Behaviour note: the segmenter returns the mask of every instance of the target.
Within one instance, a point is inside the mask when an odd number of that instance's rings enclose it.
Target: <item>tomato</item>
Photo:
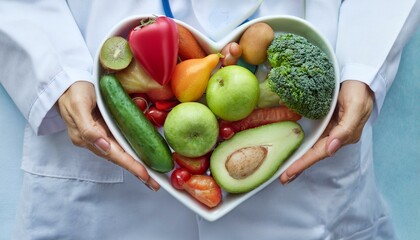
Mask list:
[[[172,186],[177,189],[179,190],[183,190],[184,188],[183,186],[185,185],[187,181],[191,178],[192,174],[190,173],[185,169],[181,168],[176,168],[172,173],[170,178]]]
[[[142,19],[140,25],[132,29],[129,34],[128,39],[129,44],[134,57],[138,63],[140,63],[151,77],[160,84],[163,85],[167,84],[170,80],[178,59],[178,41],[179,43],[177,26],[174,20],[168,17],[160,16],[161,17],[154,18]]]
[[[184,190],[186,191],[197,200],[211,208],[215,207],[221,202],[222,198],[222,192],[220,187],[211,176],[203,175],[192,175],[188,180],[183,186]]]
[[[234,128],[230,126],[226,125],[227,126],[223,126],[219,127],[219,137],[224,140],[230,139],[235,133]]]
[[[207,170],[209,168],[210,160],[210,154],[206,154],[206,155],[194,158],[186,157],[179,154],[173,151],[172,156],[173,160],[181,167],[185,169],[192,174],[204,174]]]
[[[163,126],[165,121],[168,114],[168,112],[160,110],[153,106],[151,106],[147,112],[146,110],[146,116],[153,125],[158,128]]]
[[[132,99],[136,105],[137,105],[139,109],[145,113],[145,111],[146,113],[149,107],[149,104],[147,100],[144,97],[138,96],[133,98]]]

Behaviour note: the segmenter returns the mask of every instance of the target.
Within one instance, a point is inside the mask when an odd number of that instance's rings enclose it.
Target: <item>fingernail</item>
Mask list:
[[[101,138],[97,139],[94,143],[94,145],[102,154],[107,155],[109,152],[110,148],[110,144],[103,138]]]
[[[340,140],[336,139],[333,139],[328,146],[327,150],[330,155],[333,155],[338,149],[341,145]]]
[[[300,174],[296,174],[292,175],[292,176],[288,178],[288,181],[283,185],[286,185],[290,183],[296,179],[299,175]]]
[[[157,189],[154,188],[144,180],[142,178],[138,177],[137,177],[144,185],[154,192],[157,192]]]

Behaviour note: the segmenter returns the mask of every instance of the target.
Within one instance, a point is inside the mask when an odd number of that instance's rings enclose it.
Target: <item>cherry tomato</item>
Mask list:
[[[132,98],[132,99],[136,105],[137,105],[139,109],[145,113],[148,110],[149,106],[149,105],[146,99],[142,97],[139,96],[137,97]]]
[[[168,114],[168,112],[160,110],[153,106],[151,106],[145,114],[146,114],[146,116],[153,125],[158,128],[163,126],[165,121]]]
[[[150,100],[147,94],[146,93],[136,92],[137,93],[132,93],[128,95],[132,98],[140,97],[143,98],[148,102],[150,102]]]
[[[204,174],[207,170],[209,168],[210,162],[210,154],[206,154],[206,155],[194,158],[186,157],[179,154],[173,151],[172,156],[173,160],[181,167],[185,169],[192,174]]]
[[[224,126],[219,128],[219,137],[224,140],[230,139],[235,133],[234,129],[232,128],[234,127],[228,126]]]
[[[184,189],[184,186],[189,179],[191,178],[192,174],[190,173],[185,169],[181,168],[176,168],[172,173],[170,178],[172,186],[177,189],[182,190]]]

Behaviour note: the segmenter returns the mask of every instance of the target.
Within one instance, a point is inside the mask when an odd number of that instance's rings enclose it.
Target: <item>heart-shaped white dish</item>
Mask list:
[[[220,52],[223,47],[228,43],[232,41],[237,41],[246,28],[256,22],[264,22],[270,25],[276,33],[287,32],[298,34],[305,37],[311,42],[320,47],[328,56],[334,66],[336,84],[333,99],[329,113],[323,119],[317,120],[310,120],[303,118],[299,121],[305,133],[305,137],[301,145],[280,168],[273,177],[257,188],[249,192],[241,194],[233,194],[223,193],[223,200],[217,207],[210,209],[200,203],[184,192],[173,188],[170,182],[170,174],[162,174],[149,169],[149,173],[161,186],[165,190],[192,210],[208,221],[213,221],[218,219],[226,214],[247,199],[258,192],[280,176],[283,171],[307,151],[316,141],[321,135],[325,129],[333,113],[337,100],[339,88],[339,70],[338,63],[332,48],[324,37],[314,27],[304,20],[291,16],[273,16],[256,19],[243,24],[234,30],[218,42],[214,42],[204,35],[181,21],[176,22],[182,24],[190,30],[202,46],[206,52],[211,53]],[[99,60],[99,53],[95,56],[94,77],[96,80],[95,89],[97,96],[97,103],[103,117],[111,132],[123,148],[136,159],[141,161],[134,152],[129,145],[114,122],[103,101],[101,95],[98,82],[102,72]],[[105,38],[104,41],[111,36],[117,35],[126,37],[131,29],[140,23],[139,19],[150,17],[151,16],[133,16],[123,20],[113,28]]]

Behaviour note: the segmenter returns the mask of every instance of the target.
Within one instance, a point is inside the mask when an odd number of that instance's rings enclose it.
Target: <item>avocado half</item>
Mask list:
[[[301,126],[297,122],[289,121],[284,121],[265,125],[236,133],[232,138],[223,142],[215,148],[211,156],[210,163],[210,167],[212,175],[221,188],[230,193],[241,193],[251,191],[272,177],[286,159],[299,147],[303,140],[304,136],[304,132]]]

